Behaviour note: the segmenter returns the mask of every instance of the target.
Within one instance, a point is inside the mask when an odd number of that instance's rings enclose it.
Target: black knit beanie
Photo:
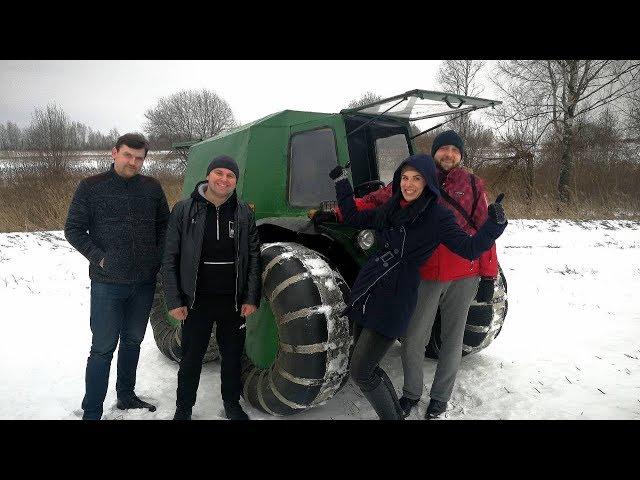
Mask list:
[[[214,158],[210,163],[207,169],[207,177],[214,168],[225,168],[231,170],[235,175],[237,180],[239,177],[239,168],[236,162],[232,157],[226,155],[222,155]]]
[[[460,136],[453,130],[449,130],[441,133],[436,136],[433,142],[431,149],[431,155],[434,156],[437,151],[440,147],[448,145],[452,145],[456,147],[460,150],[461,156],[464,152],[464,142]]]

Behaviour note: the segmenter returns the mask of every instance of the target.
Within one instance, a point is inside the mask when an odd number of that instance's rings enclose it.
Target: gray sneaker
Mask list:
[[[443,402],[435,399],[431,399],[426,411],[425,415],[425,419],[433,419],[437,418],[446,411],[447,407],[447,402]]]

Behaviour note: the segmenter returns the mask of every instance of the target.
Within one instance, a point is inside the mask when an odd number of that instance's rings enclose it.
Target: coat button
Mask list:
[[[400,253],[399,252],[399,250],[397,249],[395,249],[393,250],[394,254]]]
[[[389,248],[389,244],[387,243],[386,242],[384,246],[386,247],[384,248]]]
[[[388,263],[386,262],[384,262],[383,265],[383,267],[388,267]]]
[[[375,262],[378,262],[380,260],[377,256],[375,259]]]

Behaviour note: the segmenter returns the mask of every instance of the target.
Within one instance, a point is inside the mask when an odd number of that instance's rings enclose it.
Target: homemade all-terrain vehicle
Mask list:
[[[501,103],[497,101],[423,90],[413,90],[403,94],[333,114],[286,110],[190,145],[182,197],[189,195],[198,181],[204,179],[207,166],[214,156],[225,154],[232,156],[240,167],[237,193],[255,212],[261,243],[263,296],[259,310],[247,319],[246,346],[242,378],[244,399],[261,411],[276,415],[289,415],[306,410],[331,398],[346,381],[352,336],[348,319],[341,315],[351,286],[361,265],[377,248],[372,231],[355,229],[339,223],[314,225],[310,218],[312,209],[327,208],[335,201],[335,189],[327,173],[338,164],[350,167],[348,171],[357,197],[384,186],[391,181],[394,170],[401,161],[416,151],[413,139],[426,131],[414,134],[409,122],[439,117],[464,114]],[[493,298],[489,303],[473,302],[468,315],[462,355],[485,349],[499,333],[507,313],[506,282],[501,269]],[[168,315],[161,288],[157,288],[151,319],[155,339],[160,350],[171,359],[180,361],[181,324]],[[437,317],[425,355],[437,359],[440,343],[440,321]],[[218,357],[214,331],[204,362]]]

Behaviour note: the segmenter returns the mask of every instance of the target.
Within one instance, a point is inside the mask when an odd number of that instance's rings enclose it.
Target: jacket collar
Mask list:
[[[205,192],[208,184],[207,180],[204,180],[197,183],[191,195],[194,201],[203,202],[213,205],[205,196]],[[237,194],[235,188],[227,199],[219,206],[221,207],[227,205],[234,206],[237,202]]]
[[[130,185],[138,182],[140,178],[140,174],[136,174],[136,175],[128,179],[121,176],[115,172],[115,165],[116,164],[112,163],[107,175],[111,177],[115,180],[121,182],[126,185]]]
[[[461,174],[463,176],[468,173],[463,167],[459,164],[453,168],[448,171],[446,171],[437,166],[437,168],[439,183],[441,184],[447,180],[454,181],[461,178]]]

